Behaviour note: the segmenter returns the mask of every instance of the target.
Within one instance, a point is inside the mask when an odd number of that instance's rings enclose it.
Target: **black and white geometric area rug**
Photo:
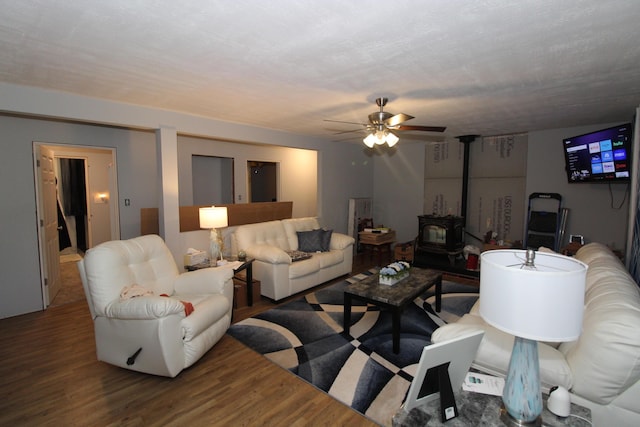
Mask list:
[[[364,279],[370,272],[352,277],[344,281],[309,294],[302,298],[269,310],[231,326],[227,333],[250,348],[340,401],[348,405],[381,425],[391,425],[391,419],[400,408],[414,375],[423,347],[429,345],[432,332],[441,324],[453,321],[469,310],[478,298],[478,287],[443,281],[443,310],[437,316],[429,304],[435,305],[432,289],[417,299],[404,310],[401,320],[400,353],[395,355],[392,350],[391,317],[389,312],[353,299],[352,324],[348,337],[343,332],[343,292],[348,283]]]

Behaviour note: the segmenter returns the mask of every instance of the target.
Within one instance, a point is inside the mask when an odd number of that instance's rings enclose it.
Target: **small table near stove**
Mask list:
[[[379,275],[375,274],[363,280],[351,284],[346,287],[344,293],[344,332],[348,335],[350,330],[352,299],[357,299],[390,310],[392,314],[392,326],[393,348],[394,353],[399,353],[400,345],[400,321],[402,312],[408,304],[435,284],[436,309],[438,313],[441,309],[442,281],[442,273],[435,270],[412,267],[408,277],[391,286],[378,284]]]

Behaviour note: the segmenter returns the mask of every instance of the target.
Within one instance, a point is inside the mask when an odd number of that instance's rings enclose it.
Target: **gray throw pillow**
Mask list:
[[[323,245],[322,247],[324,231],[320,229],[316,230],[297,232],[298,240],[298,250],[305,252],[317,252],[323,250]]]
[[[322,232],[322,251],[329,251],[330,249],[330,243],[333,230],[321,230]]]

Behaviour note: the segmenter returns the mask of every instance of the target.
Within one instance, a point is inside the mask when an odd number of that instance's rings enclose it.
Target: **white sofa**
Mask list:
[[[87,251],[86,256],[78,264],[84,289],[94,326],[97,356],[98,360],[128,369],[163,376],[174,377],[184,369],[192,365],[214,345],[226,332],[231,322],[233,291],[232,277],[234,272],[231,267],[211,268],[180,274],[171,253],[161,238],[156,235],[148,235],[128,240],[105,242]]]
[[[328,251],[320,252],[313,252],[310,258],[294,262],[287,251],[299,250],[297,233],[321,229],[316,217],[307,217],[272,221],[238,226],[233,233],[232,242],[232,252],[244,250],[248,257],[255,259],[253,266],[253,277],[261,282],[261,294],[276,301],[305,290],[337,277],[350,273],[352,268],[354,238],[340,233],[332,232]]]
[[[560,384],[570,390],[572,402],[591,408],[594,426],[640,426],[640,289],[618,258],[603,244],[591,243],[581,247],[575,257],[588,265],[582,335],[577,341],[561,343],[556,347],[547,343],[539,343],[540,372],[543,389]],[[470,331],[481,329],[486,332],[474,361],[474,366],[481,370],[497,375],[506,375],[514,338],[486,324],[480,316],[478,301],[471,310],[456,322],[438,328],[432,335],[432,342],[441,342]],[[545,307],[532,307],[533,311]]]

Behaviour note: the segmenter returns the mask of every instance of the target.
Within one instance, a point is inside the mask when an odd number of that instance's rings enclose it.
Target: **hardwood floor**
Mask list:
[[[321,426],[325,425],[376,426],[373,422],[259,355],[229,336],[225,336],[193,366],[172,379],[137,373],[96,361],[93,327],[86,302],[82,300],[50,308],[45,311],[0,320],[0,425],[51,425],[132,426],[169,425],[244,426]],[[237,310],[233,315],[236,322],[275,305],[264,298],[252,307]],[[363,271],[371,267],[369,259],[359,255],[354,262],[353,272]]]

